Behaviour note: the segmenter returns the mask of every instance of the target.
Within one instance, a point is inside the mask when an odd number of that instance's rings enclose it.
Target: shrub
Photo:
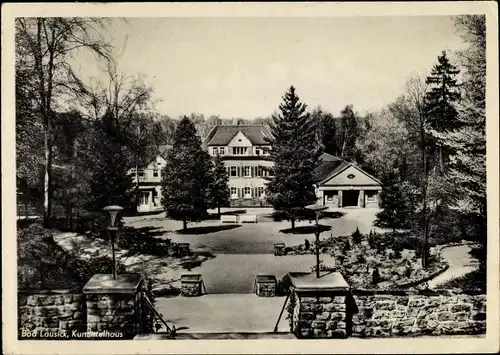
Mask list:
[[[360,232],[358,226],[355,231],[351,234],[354,243],[356,244],[360,244],[362,240],[362,234]]]
[[[84,260],[78,259],[64,250],[53,240],[52,231],[46,229],[40,224],[33,224],[28,227],[18,232],[18,288],[50,289],[59,288],[70,288],[84,285],[95,273],[105,273],[110,274],[112,271],[112,259],[106,256],[94,258],[90,260]],[[117,263],[117,271],[120,273],[125,271],[124,265]]]
[[[357,257],[357,261],[360,263],[366,263],[366,258],[364,254],[359,254]]]
[[[88,280],[95,274],[111,274],[113,269],[112,260],[109,256],[101,256],[93,258],[89,261],[85,260],[79,261],[81,260],[76,261],[75,265],[78,269],[78,272],[84,280]],[[117,273],[125,273],[125,266],[121,263],[117,261],[116,263]]]
[[[344,254],[348,253],[346,252],[350,250],[351,250],[351,245],[348,239],[346,239],[342,249]]]
[[[306,250],[309,250],[310,248],[310,244],[309,240],[305,239],[305,241],[304,246]]]
[[[380,274],[378,268],[375,268],[372,273],[372,281],[371,281],[373,285],[375,285],[381,282],[381,279]]]

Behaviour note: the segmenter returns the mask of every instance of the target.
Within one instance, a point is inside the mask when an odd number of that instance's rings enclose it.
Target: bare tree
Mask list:
[[[395,103],[391,105],[390,109],[398,117],[406,123],[410,133],[417,142],[420,151],[421,177],[420,182],[422,205],[422,212],[421,221],[423,245],[422,254],[422,265],[424,268],[428,267],[429,257],[429,248],[428,239],[430,219],[427,194],[429,173],[428,138],[427,134],[428,128],[428,123],[424,111],[426,87],[425,81],[415,75],[407,80],[405,94],[397,99]]]
[[[81,81],[77,76],[70,63],[71,56],[81,50],[89,50],[99,58],[112,62],[112,47],[101,34],[109,20],[90,18],[39,18],[16,18],[16,43],[19,48],[16,52],[17,56],[22,56],[23,69],[29,71],[32,76],[27,90],[31,91],[34,98],[35,109],[43,123],[44,137],[44,225],[49,226],[52,209],[52,184],[51,180],[52,168],[52,123],[54,116],[54,108],[57,104],[57,100],[72,92],[74,88],[81,85]]]

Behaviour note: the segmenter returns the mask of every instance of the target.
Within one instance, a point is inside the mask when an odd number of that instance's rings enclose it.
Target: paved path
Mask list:
[[[259,223],[253,224],[223,224],[217,219],[203,221],[198,223],[190,223],[186,234],[177,232],[182,228],[182,221],[168,220],[163,213],[159,215],[126,217],[124,221],[127,226],[138,228],[153,228],[155,233],[161,238],[168,238],[175,242],[185,242],[190,243],[192,248],[206,248],[217,254],[273,254],[274,244],[284,242],[287,246],[301,244],[307,238],[311,243],[315,238],[315,223],[311,221],[300,221],[296,223],[297,230],[293,233],[284,233],[280,231],[290,228],[290,222],[271,222],[268,216],[272,211],[271,209],[249,209],[242,209],[247,213],[254,213],[258,215]],[[341,217],[335,218],[325,218],[320,220],[320,224],[329,229],[321,233],[321,239],[333,236],[351,235],[358,227],[361,233],[368,233],[373,228],[373,222],[376,216],[377,209],[339,209],[331,211],[343,213]]]
[[[469,253],[471,249],[471,245],[461,245],[457,246],[453,246],[442,249],[441,253],[443,257],[449,264],[449,268],[442,274],[433,279],[428,282],[429,288],[437,288],[441,284],[465,275],[478,269],[478,261],[472,258]]]
[[[206,289],[209,294],[235,293],[244,294],[253,292],[254,281],[257,274],[263,274],[274,275],[279,280],[289,272],[310,272],[316,261],[313,254],[300,255],[276,256],[272,254],[251,254],[247,255],[235,254],[219,254],[213,259],[207,260],[198,267],[192,270],[193,273],[198,273],[202,274]],[[321,255],[320,259],[323,261],[324,265],[334,265],[334,259],[328,255]]]
[[[229,332],[272,332],[274,328],[286,298],[282,297],[259,297],[254,294],[219,294],[215,295],[205,295],[198,297],[184,297],[180,296],[169,298],[156,298],[155,307],[164,317],[168,324],[173,324],[182,333],[193,333],[208,332],[212,333]],[[285,310],[282,316],[277,331],[284,332],[290,331],[288,320],[286,320],[287,311]]]

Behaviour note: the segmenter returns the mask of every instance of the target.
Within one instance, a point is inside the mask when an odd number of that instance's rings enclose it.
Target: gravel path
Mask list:
[[[477,260],[471,257],[469,253],[471,249],[471,245],[461,245],[457,246],[453,246],[442,249],[441,253],[443,257],[449,264],[449,268],[442,274],[433,279],[428,282],[429,288],[438,288],[439,285],[449,281],[463,276],[478,269],[479,265]]]

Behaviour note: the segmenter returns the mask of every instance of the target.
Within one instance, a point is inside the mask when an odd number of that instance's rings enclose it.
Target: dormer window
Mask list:
[[[224,155],[225,154],[225,150],[224,147],[219,147],[219,155]]]
[[[233,147],[233,155],[246,155],[247,153],[247,147]]]
[[[262,149],[260,147],[256,147],[256,148],[255,152],[257,156],[261,155],[262,153]]]
[[[218,153],[218,147],[214,147],[213,149],[212,147],[213,155],[217,155]]]

